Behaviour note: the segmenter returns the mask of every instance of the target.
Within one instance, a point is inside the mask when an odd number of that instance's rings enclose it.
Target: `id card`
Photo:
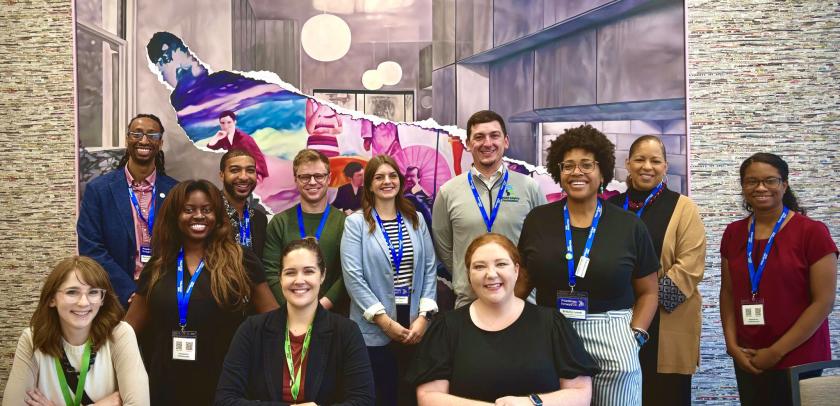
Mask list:
[[[197,354],[196,350],[197,340],[197,331],[188,331],[174,330],[172,333],[172,360],[195,361]]]
[[[395,301],[395,305],[409,305],[410,301],[410,288],[406,286],[401,287],[394,287]]]
[[[559,312],[569,319],[576,320],[585,320],[588,312],[588,294],[585,292],[573,292],[561,290],[557,290],[557,296],[556,305]]]
[[[582,256],[579,259],[579,261],[575,272],[575,276],[580,278],[584,278],[586,274],[588,267],[590,261],[588,257]]]
[[[151,252],[151,247],[149,246],[141,245],[140,248],[140,259],[142,264],[147,264],[151,258],[152,253]]]
[[[742,300],[741,303],[742,318],[744,326],[761,326],[765,325],[764,310],[764,303],[763,299],[758,299],[754,300]]]

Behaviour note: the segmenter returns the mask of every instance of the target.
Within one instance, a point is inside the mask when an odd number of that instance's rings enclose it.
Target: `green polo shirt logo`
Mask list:
[[[508,202],[517,203],[520,201],[520,197],[515,193],[512,185],[511,184],[507,184],[505,189],[503,198],[502,199],[503,202]]]

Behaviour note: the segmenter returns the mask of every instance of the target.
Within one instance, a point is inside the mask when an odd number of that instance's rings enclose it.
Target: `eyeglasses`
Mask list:
[[[154,132],[146,133],[139,131],[129,131],[127,134],[136,140],[141,140],[144,136],[148,137],[151,141],[159,141],[162,137],[162,132]]]
[[[319,184],[324,182],[329,174],[327,173],[317,173],[315,174],[300,174],[296,175],[296,178],[299,183],[304,184],[310,183],[313,178]]]
[[[597,165],[598,165],[598,161],[588,160],[584,160],[579,162],[570,161],[566,161],[559,163],[559,167],[560,167],[563,174],[570,174],[574,172],[575,168],[579,168],[581,173],[586,174],[593,172]]]
[[[106,293],[106,289],[95,288],[88,291],[84,293],[81,289],[75,288],[68,288],[63,290],[57,290],[60,292],[67,298],[69,302],[75,303],[81,300],[81,296],[86,296],[89,303],[93,304],[97,304],[102,302],[104,298]]]
[[[763,184],[767,189],[778,189],[783,181],[783,179],[778,177],[769,177],[762,180],[752,178],[744,179],[741,186],[748,189],[752,189],[757,188],[759,184]]]

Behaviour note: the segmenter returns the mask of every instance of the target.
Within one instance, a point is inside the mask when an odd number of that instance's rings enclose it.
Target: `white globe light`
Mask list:
[[[376,90],[380,89],[383,85],[381,76],[378,70],[371,69],[364,72],[362,76],[362,83],[365,88],[369,90]]]
[[[393,61],[384,61],[378,65],[377,69],[381,75],[382,81],[384,85],[395,85],[401,80],[402,76],[402,68],[397,62]]]
[[[312,17],[305,22],[301,31],[301,44],[305,52],[311,57],[316,60],[324,62],[328,62],[337,60],[343,57],[348,52],[351,42],[351,34],[350,29],[346,22],[339,17],[331,14],[321,14]]]

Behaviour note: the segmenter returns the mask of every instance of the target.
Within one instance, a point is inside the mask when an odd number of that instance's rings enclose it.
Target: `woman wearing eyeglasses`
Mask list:
[[[728,354],[733,358],[741,403],[745,405],[781,405],[789,402],[788,384],[785,368],[806,363],[831,360],[831,353],[827,318],[832,310],[836,291],[836,270],[838,249],[824,223],[807,218],[789,185],[787,163],[777,155],[758,152],[743,162],[740,168],[740,178],[744,207],[750,215],[727,226],[721,242],[721,271],[720,312]]]
[[[691,405],[691,379],[699,362],[701,323],[701,299],[698,286],[704,275],[706,244],[705,230],[696,205],[687,197],[669,189],[665,181],[668,167],[665,146],[657,136],[647,135],[638,138],[631,144],[628,158],[625,163],[628,173],[627,192],[610,198],[609,202],[633,213],[644,222],[652,238],[655,249],[662,266],[658,275],[659,285],[659,307],[648,330],[650,338],[640,351],[640,360],[643,377],[643,405]]]
[[[148,328],[151,337],[149,345],[143,348],[149,362],[150,386],[152,405],[206,405],[212,403],[223,360],[236,329],[249,313],[262,313],[278,307],[265,281],[263,269],[258,259],[250,250],[243,250],[232,237],[231,225],[226,219],[220,191],[207,180],[192,180],[179,183],[171,190],[160,211],[155,227],[152,258],[141,274],[137,295],[130,306],[126,319],[138,333]]]
[[[351,299],[350,318],[358,324],[364,336],[373,369],[378,405],[409,404],[413,397],[413,390],[402,386],[402,378],[414,351],[414,347],[424,335],[429,317],[438,310],[436,302],[436,261],[430,234],[419,214],[403,195],[404,177],[394,159],[385,155],[376,155],[368,163],[364,172],[362,211],[354,213],[347,218],[341,244],[341,257],[345,286]]]
[[[64,259],[57,264],[44,283],[36,309],[27,328],[20,337],[3,398],[3,406],[19,405],[40,406],[65,405],[150,405],[148,380],[138,348],[134,332],[128,324],[121,321],[123,310],[103,268],[91,258],[77,256]]]
[[[569,319],[581,338],[586,349],[599,365],[601,372],[593,378],[592,405],[637,405],[641,403],[641,372],[637,353],[648,337],[647,331],[657,309],[657,272],[660,266],[651,239],[643,222],[634,215],[598,198],[599,190],[612,180],[615,162],[613,145],[604,134],[588,125],[567,130],[549,146],[547,167],[550,173],[568,195],[565,199],[533,209],[525,219],[519,244],[525,270],[517,283],[517,296],[524,297],[535,286],[538,305],[553,307]]]

